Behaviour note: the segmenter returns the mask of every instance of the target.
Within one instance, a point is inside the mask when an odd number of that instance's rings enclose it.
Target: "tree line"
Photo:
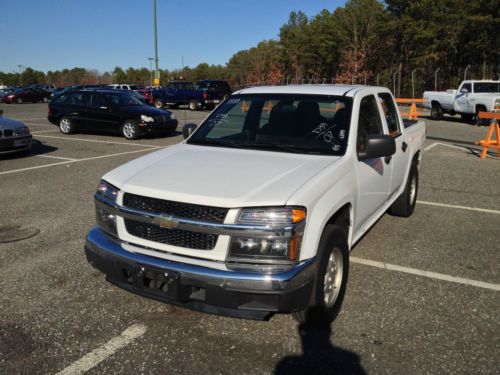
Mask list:
[[[162,82],[181,77],[195,81],[201,79],[227,79],[235,88],[248,85],[263,84],[310,83],[341,83],[376,84],[390,87],[398,97],[412,95],[413,88],[419,96],[424,89],[456,87],[466,74],[468,78],[498,78],[500,71],[500,8],[497,0],[387,0],[383,2],[376,0],[348,0],[344,6],[331,11],[326,9],[311,18],[301,11],[291,12],[288,21],[280,28],[277,40],[266,40],[249,49],[240,51],[233,55],[225,66],[202,63],[193,68],[187,67],[175,70],[160,70]],[[111,72],[100,73],[95,70],[76,68],[44,73],[28,68],[21,73],[0,73],[0,82],[7,84],[46,82],[61,86],[85,83],[133,83],[147,85],[151,83],[151,71],[146,68],[126,68],[117,67]]]

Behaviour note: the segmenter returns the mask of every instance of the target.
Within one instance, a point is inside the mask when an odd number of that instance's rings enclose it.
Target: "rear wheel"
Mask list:
[[[443,116],[443,112],[440,104],[433,102],[431,108],[431,118],[435,120],[441,120]]]
[[[346,231],[338,225],[333,225],[324,229],[318,248],[319,269],[314,284],[311,300],[308,307],[303,310],[293,313],[294,318],[300,323],[310,324],[316,326],[329,326],[336,318],[341,308],[346,290],[349,266],[349,254],[347,242]]]
[[[131,120],[128,120],[123,123],[121,131],[122,131],[122,135],[127,139],[132,140],[137,139],[139,135],[139,132],[138,127],[135,121]]]
[[[418,168],[416,162],[413,162],[410,170],[405,188],[403,192],[391,206],[389,209],[389,213],[394,216],[405,217],[411,216],[414,211],[416,204],[417,200],[419,177]]]
[[[485,107],[483,106],[477,106],[476,108],[476,112],[474,118],[474,124],[478,126],[488,125],[489,123],[489,121],[488,120],[479,118],[479,112],[485,112],[487,111]]]
[[[75,126],[73,122],[70,118],[66,117],[64,117],[59,121],[59,125],[60,131],[64,134],[73,134],[75,131]]]

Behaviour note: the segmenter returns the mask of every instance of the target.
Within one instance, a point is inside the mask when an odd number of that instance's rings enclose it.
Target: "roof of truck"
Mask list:
[[[358,92],[365,89],[373,89],[373,86],[358,85],[326,84],[319,84],[313,85],[306,84],[302,85],[267,86],[265,86],[246,88],[238,91],[234,94],[298,94],[321,95],[347,96],[351,97]],[[379,88],[381,89],[388,90],[385,88]]]

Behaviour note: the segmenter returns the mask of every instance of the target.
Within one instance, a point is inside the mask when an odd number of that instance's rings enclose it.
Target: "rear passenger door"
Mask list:
[[[88,100],[88,94],[81,92],[72,92],[69,96],[65,103],[66,110],[64,115],[69,117],[77,126],[86,128],[88,125],[88,106],[87,108]]]
[[[391,94],[387,93],[379,93],[378,95],[383,111],[386,124],[390,135],[395,139],[396,147],[396,152],[392,156],[391,165],[392,163],[392,177],[389,200],[394,193],[395,195],[403,183],[407,173],[407,168],[409,164],[409,153],[407,141],[402,129],[403,125],[400,120],[397,109]]]
[[[358,182],[358,197],[356,210],[355,227],[356,231],[362,228],[365,223],[385,204],[388,198],[391,184],[392,164],[390,158],[374,158],[357,162]],[[360,103],[358,119],[357,140],[357,153],[365,150],[367,137],[371,135],[386,134],[379,110],[378,100],[373,93],[362,98]]]

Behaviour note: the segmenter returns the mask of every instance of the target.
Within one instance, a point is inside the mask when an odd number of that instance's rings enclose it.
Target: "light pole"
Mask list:
[[[393,94],[396,98],[396,77],[395,77],[398,72],[399,71],[395,71],[393,75],[392,73],[393,85]]]
[[[146,58],[149,60],[150,78],[151,83],[150,81],[151,86],[153,86],[153,73],[152,62],[155,60],[153,59],[155,58],[151,57]]]
[[[470,64],[465,68],[464,75],[464,80],[466,80],[467,74],[468,69],[472,66]]]
[[[17,65],[19,69],[20,74],[19,72],[19,85],[22,86],[22,75],[24,67],[24,66],[19,64]]]
[[[159,78],[158,57],[157,36],[157,25],[156,4],[156,0],[154,0],[154,4],[153,2],[154,8],[154,35],[155,55],[155,78],[154,82],[155,86],[159,86]]]
[[[415,98],[414,89],[414,73],[419,69],[414,69],[411,73],[412,89],[412,98]]]
[[[437,75],[440,70],[440,68],[439,66],[435,72],[435,91],[437,91]]]

